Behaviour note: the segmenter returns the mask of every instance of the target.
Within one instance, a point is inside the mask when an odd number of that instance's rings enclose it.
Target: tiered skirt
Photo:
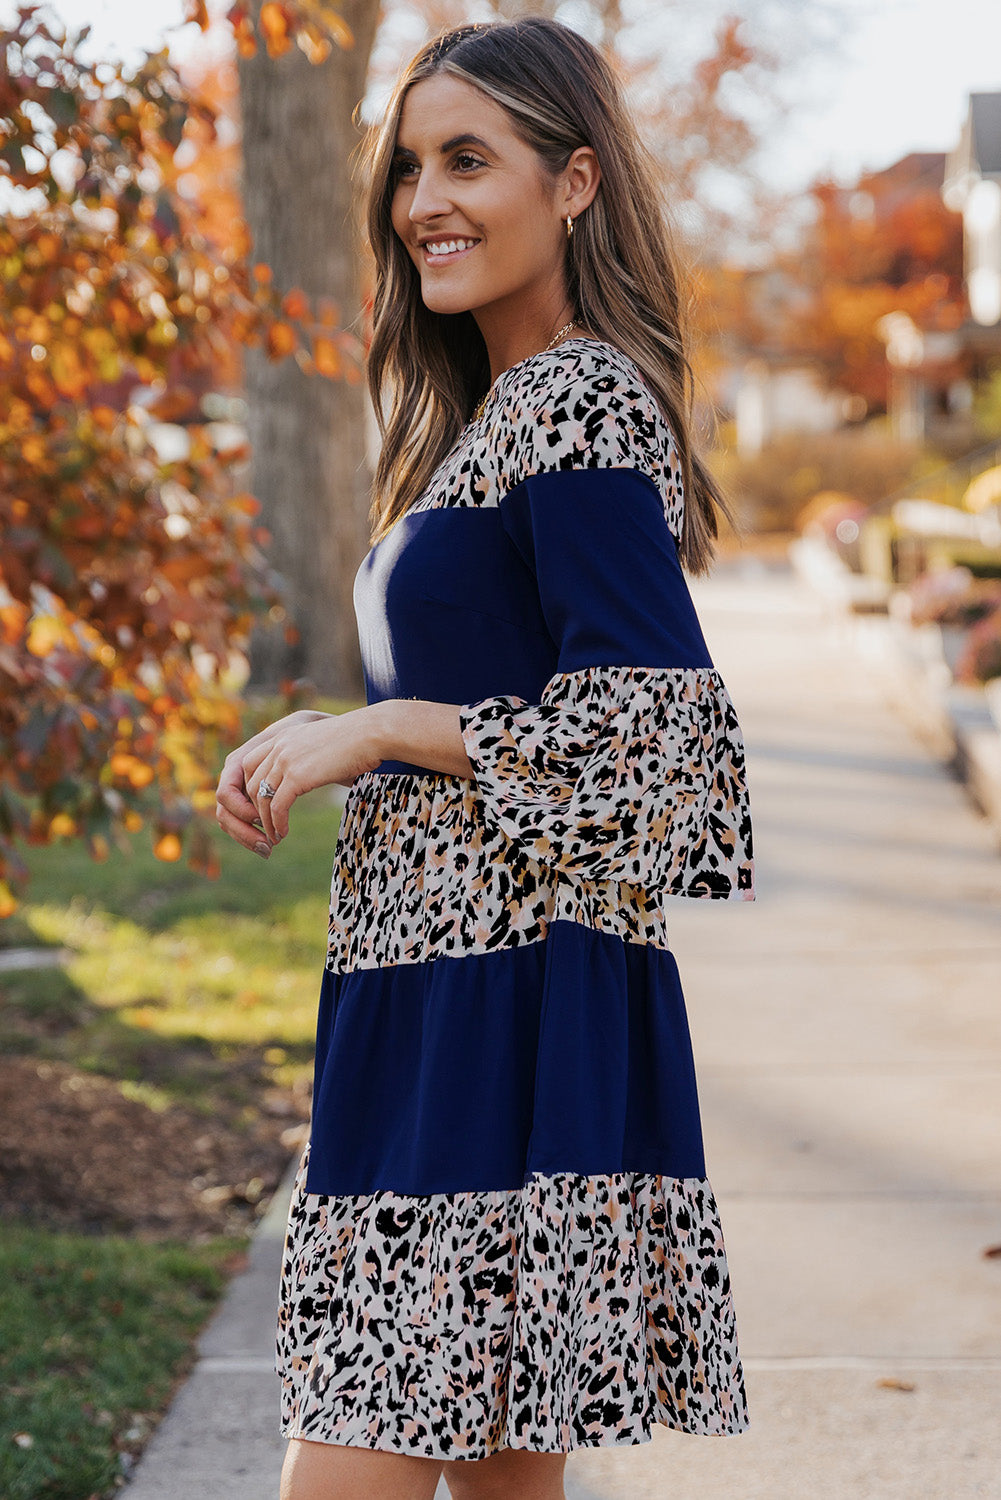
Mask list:
[[[352,783],[342,819],[333,870],[329,955],[321,986],[311,1133],[296,1176],[282,1261],[276,1353],[284,1435],[443,1459],[479,1459],[505,1447],[551,1452],[649,1441],[655,1423],[698,1434],[736,1434],[749,1424],[723,1234],[704,1163],[695,1073],[681,984],[659,904],[643,886],[581,881],[524,857],[496,828],[475,782],[443,775],[369,772]]]

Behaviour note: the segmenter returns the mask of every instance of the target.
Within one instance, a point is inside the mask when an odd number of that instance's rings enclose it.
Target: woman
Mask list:
[[[368,144],[369,236],[377,267],[369,382],[385,440],[375,478],[374,540],[354,584],[368,706],[342,715],[292,714],[230,756],[219,785],[219,823],[262,856],[289,833],[289,807],[302,792],[330,782],[350,787],[335,850],[328,955],[320,1000],[311,1131],[293,1192],[281,1281],[277,1367],[283,1381],[284,1500],[430,1500],[443,1472],[453,1497],[561,1497],[566,1453],[577,1447],[648,1442],[654,1422],[696,1433],[739,1433],[748,1423],[723,1239],[705,1168],[685,1005],[665,925],[665,896],[753,897],[751,834],[740,727],[707,651],[680,568],[706,569],[720,497],[689,445],[689,381],[675,276],[654,175],[602,55],[574,31],[543,17],[449,29],[419,51]]]

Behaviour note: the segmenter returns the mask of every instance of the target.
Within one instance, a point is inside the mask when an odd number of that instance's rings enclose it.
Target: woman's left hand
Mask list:
[[[375,768],[384,757],[373,706],[281,727],[270,739],[249,749],[242,759],[243,778],[247,796],[256,804],[266,836],[274,845],[289,833],[289,812],[295,800],[306,792],[331,783],[349,786],[359,774]],[[261,796],[262,783],[274,791],[271,797]]]

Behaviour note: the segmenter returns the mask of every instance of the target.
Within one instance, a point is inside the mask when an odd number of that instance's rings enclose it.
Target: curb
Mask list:
[[[197,1340],[198,1359],[151,1438],[122,1492],[131,1500],[177,1500],[180,1495],[211,1495],[214,1500],[271,1500],[277,1495],[286,1443],[280,1432],[280,1390],[273,1363],[279,1277],[289,1202],[301,1153],[297,1151],[252,1236],[247,1266],[232,1279],[222,1301]]]

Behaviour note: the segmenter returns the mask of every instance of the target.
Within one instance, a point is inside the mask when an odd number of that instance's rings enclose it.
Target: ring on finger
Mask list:
[[[262,780],[258,789],[258,796],[267,799],[273,798],[276,792],[277,788],[272,787],[266,780]]]

